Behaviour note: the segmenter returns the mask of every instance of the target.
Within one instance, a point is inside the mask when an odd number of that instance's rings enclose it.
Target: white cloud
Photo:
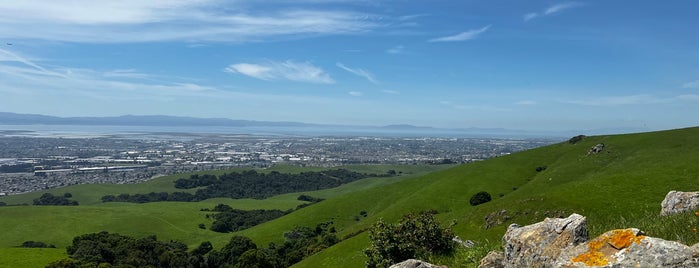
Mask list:
[[[695,88],[699,89],[699,80],[695,81],[689,82],[683,84],[681,87],[684,88]]]
[[[548,8],[544,11],[544,15],[548,15],[552,14],[557,13],[566,9],[569,9],[575,7],[580,6],[580,3],[574,2],[569,2],[567,3],[563,3],[554,5]]]
[[[363,93],[358,91],[351,91],[347,93],[350,94],[352,96],[358,97],[363,95]]]
[[[371,83],[378,84],[378,83],[371,73],[363,69],[359,68],[352,68],[348,67],[343,64],[338,62],[336,65],[340,68],[351,73],[364,78],[371,82]]]
[[[280,36],[327,35],[363,33],[386,25],[385,18],[371,14],[346,11],[298,8],[294,9],[276,9],[268,5],[263,9],[245,8],[256,3],[221,2],[220,0],[151,0],[147,1],[137,0],[110,1],[72,0],[63,1],[43,0],[26,0],[22,1],[0,1],[0,36],[16,39],[23,38],[56,41],[102,43],[128,42],[171,41],[206,41],[245,42]]]
[[[523,14],[523,19],[526,21],[528,21],[535,18],[539,16],[539,14],[534,12],[530,13],[528,13],[524,15]]]
[[[680,95],[676,97],[677,99],[687,101],[699,101],[699,94],[686,94],[684,95]]]
[[[393,47],[387,50],[386,49],[386,53],[393,54],[401,54],[405,53],[405,47],[401,45],[400,45]]]
[[[393,90],[381,90],[381,92],[388,94],[399,95],[400,93],[400,92]]]
[[[539,13],[535,12],[528,13],[522,16],[524,21],[528,21],[533,19],[539,17],[555,14],[567,9],[570,9],[575,7],[582,6],[582,4],[578,2],[566,2],[568,3],[564,3],[556,4],[554,5],[549,7],[542,12]]]
[[[246,63],[241,63],[233,64],[223,70],[226,72],[240,74],[263,80],[287,80],[299,82],[303,82],[323,84],[331,84],[336,82],[324,70],[308,62],[296,62],[289,60],[282,62],[268,61],[260,64]]]
[[[431,39],[430,38],[429,42],[444,42],[465,41],[470,40],[475,38],[481,34],[487,31],[491,26],[490,24],[479,29],[475,29],[460,33],[455,35],[437,38]]]

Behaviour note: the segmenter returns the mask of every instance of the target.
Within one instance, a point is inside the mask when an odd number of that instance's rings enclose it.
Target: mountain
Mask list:
[[[292,122],[277,122],[261,121],[237,120],[222,118],[202,118],[156,115],[128,115],[112,117],[60,117],[30,114],[23,114],[0,112],[0,125],[30,125],[34,124],[57,125],[100,125],[123,126],[223,126],[240,127],[263,126],[292,127],[314,126],[310,124]]]

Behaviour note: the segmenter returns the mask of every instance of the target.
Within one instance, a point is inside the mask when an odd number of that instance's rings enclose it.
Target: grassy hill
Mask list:
[[[666,218],[658,217],[661,201],[669,190],[699,191],[699,128],[684,129],[647,133],[588,137],[575,144],[566,142],[413,177],[405,176],[389,179],[367,179],[332,189],[309,193],[327,200],[238,233],[250,237],[260,246],[283,241],[283,233],[297,226],[314,226],[319,222],[333,221],[343,241],[299,263],[295,267],[362,267],[365,260],[361,251],[369,245],[368,234],[364,231],[380,218],[395,223],[404,213],[436,209],[438,219],[445,223],[457,220],[454,232],[463,239],[473,240],[481,246],[473,252],[458,252],[456,257],[444,257],[436,260],[451,267],[468,266],[468,258],[476,260],[490,249],[498,248],[506,227],[511,223],[528,224],[553,216],[566,216],[574,212],[588,217],[588,224],[593,236],[611,228],[638,227],[653,236],[689,242],[699,239],[690,229],[699,223],[692,214]],[[152,203],[140,205],[130,204],[97,204],[72,208],[0,207],[0,229],[9,230],[22,226],[23,221],[69,221],[53,232],[67,232],[47,242],[62,246],[69,242],[69,235],[102,228],[137,235],[152,232],[165,239],[178,238],[191,245],[210,239],[218,249],[231,235],[218,235],[192,228],[203,219],[197,210],[205,204]],[[243,200],[226,202],[262,202],[270,207],[286,205],[290,207],[298,194],[287,194],[261,201]],[[9,233],[11,237],[25,235],[9,243],[2,241],[0,247],[9,247],[25,240],[49,240],[25,236],[46,224],[35,223],[34,227]],[[493,197],[493,201],[475,207],[468,204],[470,196],[480,191],[488,191]],[[146,226],[118,224],[119,217],[139,217]],[[395,168],[407,174],[431,171],[422,166]],[[486,228],[486,215],[506,210],[490,227]],[[84,224],[72,217],[93,217],[100,220],[88,221],[90,228],[69,227]],[[589,149],[599,143],[607,145],[601,153],[588,154]],[[99,209],[122,211],[110,214]],[[220,200],[208,200],[204,203],[214,204]],[[367,217],[360,216],[360,211],[367,211]],[[176,227],[187,231],[180,234]],[[544,167],[545,171],[537,171],[537,167]],[[58,217],[62,213],[75,214]],[[266,202],[279,201],[276,205]],[[51,237],[48,230],[44,235]],[[252,204],[239,204],[244,207]]]
[[[230,239],[231,234],[223,234],[198,228],[198,224],[203,223],[208,227],[213,221],[204,217],[207,212],[201,212],[200,208],[211,208],[220,203],[239,209],[292,209],[305,202],[296,199],[301,193],[293,193],[276,196],[262,200],[217,198],[196,202],[165,202],[138,204],[128,203],[101,203],[100,198],[106,194],[164,192],[184,191],[174,188],[173,181],[179,178],[189,177],[190,173],[161,177],[141,184],[123,185],[95,184],[78,185],[19,195],[0,197],[0,201],[10,204],[31,204],[32,200],[47,192],[57,195],[69,192],[73,195],[72,199],[78,201],[81,205],[72,207],[60,206],[14,206],[0,207],[0,228],[2,235],[0,242],[0,267],[37,267],[37,265],[26,265],[14,256],[18,254],[30,255],[35,251],[33,263],[47,264],[51,261],[66,257],[64,249],[76,235],[94,232],[107,231],[136,236],[145,236],[155,234],[160,239],[181,241],[193,248],[203,241],[211,241],[217,249],[221,247]],[[402,172],[401,176],[386,178],[369,178],[346,184],[336,188],[310,192],[306,193],[315,197],[328,198],[366,189],[394,183],[434,171],[444,169],[450,166],[390,165],[343,166],[356,172],[383,173],[391,169]],[[39,241],[55,245],[60,249],[26,249],[14,248],[23,242],[28,240]],[[312,170],[317,171],[327,169],[316,167],[302,168],[290,166],[276,166],[259,172],[268,172],[275,171],[293,173]],[[200,174],[219,174],[236,170],[200,172]]]
[[[697,242],[697,235],[690,232],[697,222],[693,215],[683,215],[667,218],[658,217],[661,202],[669,190],[699,191],[699,127],[675,130],[649,133],[588,137],[575,145],[566,142],[454,168],[399,183],[348,194],[316,205],[288,216],[247,230],[243,233],[261,241],[273,239],[269,234],[295,224],[302,224],[304,219],[335,218],[344,236],[367,228],[380,217],[393,222],[406,212],[433,209],[441,212],[438,216],[445,224],[456,219],[455,233],[464,239],[470,239],[489,248],[498,248],[506,227],[511,223],[528,224],[539,221],[548,216],[566,216],[573,212],[587,216],[592,236],[609,229],[624,227],[639,227],[650,235],[692,243]],[[368,236],[364,234],[345,241],[300,263],[295,267],[360,267],[364,260],[359,251],[368,246]],[[505,210],[510,219],[487,230],[484,219],[489,213]],[[487,191],[494,196],[494,201],[474,207],[468,204],[468,199],[478,191]],[[588,155],[589,148],[603,142],[606,146],[602,153]],[[370,216],[356,223],[351,218],[360,210],[366,210]],[[460,260],[447,260],[445,264],[461,265]],[[535,168],[546,165],[547,169],[538,173]]]

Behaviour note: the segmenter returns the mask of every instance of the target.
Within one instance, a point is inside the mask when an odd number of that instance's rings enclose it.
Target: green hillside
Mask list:
[[[204,217],[207,212],[200,212],[201,208],[212,208],[220,202],[239,209],[292,209],[305,202],[296,199],[301,193],[293,193],[276,196],[262,200],[217,198],[196,202],[162,202],[141,204],[125,203],[103,203],[99,200],[103,195],[126,193],[170,192],[183,190],[174,188],[173,181],[179,178],[187,177],[191,174],[179,174],[158,178],[141,184],[123,185],[96,184],[92,185],[78,185],[19,195],[0,197],[0,201],[10,204],[31,204],[32,200],[47,192],[57,195],[69,192],[73,195],[72,199],[79,202],[80,206],[12,206],[0,207],[0,230],[3,230],[0,242],[0,267],[36,267],[36,265],[25,265],[14,257],[18,252],[27,255],[36,250],[34,262],[47,264],[53,260],[65,257],[65,248],[75,236],[87,233],[106,231],[136,236],[145,236],[154,234],[160,239],[181,241],[193,248],[203,241],[211,241],[217,249],[221,247],[230,239],[231,234],[222,234],[198,228],[198,224],[203,223],[208,227],[213,221]],[[383,173],[391,169],[402,172],[401,176],[385,178],[369,178],[346,184],[336,188],[307,192],[314,197],[329,198],[369,188],[390,184],[438,170],[444,169],[450,166],[396,165],[343,166],[356,172]],[[33,240],[55,245],[62,249],[52,251],[48,249],[22,249],[14,248],[23,242]],[[317,167],[303,168],[288,166],[276,166],[260,172],[276,171],[290,173],[326,169]],[[235,170],[198,172],[200,174],[219,174]]]
[[[274,239],[272,234],[286,227],[312,220],[336,219],[344,236],[367,228],[380,217],[393,222],[406,212],[433,209],[441,213],[437,216],[445,223],[456,220],[455,232],[463,239],[470,239],[488,247],[497,248],[507,226],[511,223],[527,224],[539,221],[548,216],[566,216],[573,212],[587,216],[593,236],[607,229],[623,227],[639,227],[651,235],[673,240],[697,241],[688,227],[690,218],[682,215],[674,218],[686,221],[675,222],[659,218],[660,203],[669,190],[699,191],[699,128],[684,129],[650,133],[588,137],[574,145],[566,142],[481,162],[464,165],[411,180],[341,196],[243,232],[261,242]],[[361,235],[337,245],[296,265],[298,267],[357,267],[363,265],[364,259],[358,251],[368,246],[368,236]],[[489,213],[504,210],[511,219],[487,230],[484,219]],[[469,205],[468,199],[478,191],[488,191],[495,199],[491,202],[474,207]],[[588,155],[589,148],[603,142],[607,146],[601,153]],[[366,210],[370,216],[357,223],[351,219],[360,210]],[[538,166],[547,166],[547,170],[536,172]]]
[[[587,216],[592,237],[610,228],[637,227],[652,235],[672,240],[695,241],[699,238],[692,234],[690,221],[696,222],[693,214],[659,219],[660,203],[669,190],[699,191],[699,128],[683,129],[649,133],[587,137],[574,144],[566,142],[439,171],[435,166],[403,166],[394,168],[404,172],[405,176],[362,180],[336,188],[307,193],[327,200],[299,210],[280,218],[237,233],[251,238],[262,248],[271,242],[283,242],[283,233],[297,226],[314,226],[320,222],[332,221],[343,241],[299,263],[295,267],[363,267],[365,259],[361,251],[369,245],[368,234],[364,231],[381,218],[394,223],[404,214],[423,210],[436,210],[438,219],[446,224],[456,220],[455,233],[463,239],[469,239],[478,243],[477,253],[457,252],[457,257],[441,257],[436,261],[451,267],[468,266],[463,257],[477,255],[499,247],[501,238],[509,223],[529,224],[548,217],[566,216],[574,212]],[[0,247],[11,247],[26,240],[41,240],[62,247],[69,243],[71,237],[80,233],[107,230],[132,235],[155,234],[164,239],[179,239],[191,246],[208,239],[219,249],[232,234],[222,235],[205,230],[196,229],[196,224],[204,220],[199,208],[222,202],[241,208],[289,208],[299,204],[296,193],[278,196],[264,200],[209,200],[198,203],[98,204],[71,208],[37,207],[0,207],[0,228],[7,231]],[[488,191],[493,197],[493,201],[475,207],[468,204],[470,197],[480,191]],[[506,211],[487,228],[485,218],[489,213]],[[601,153],[588,154],[589,149],[599,143],[607,145]],[[65,222],[50,230],[41,222]],[[27,234],[38,234],[52,239],[34,238]],[[537,167],[545,167],[545,171],[537,171]],[[365,210],[367,217],[359,216]],[[422,176],[409,176],[432,172]],[[73,193],[77,200],[81,194]]]

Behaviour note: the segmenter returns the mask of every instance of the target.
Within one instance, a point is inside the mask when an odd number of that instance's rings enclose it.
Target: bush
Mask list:
[[[371,246],[365,250],[365,254],[368,258],[366,266],[371,268],[376,267],[388,267],[393,264],[412,258],[421,259],[426,259],[431,255],[451,252],[454,248],[454,242],[452,241],[453,233],[450,227],[442,229],[434,218],[432,213],[427,212],[423,212],[419,214],[409,214],[404,216],[400,223],[396,224],[388,224],[381,220],[372,226],[370,230],[370,234]]]
[[[475,206],[481,204],[486,203],[492,200],[491,196],[488,192],[482,191],[475,194],[470,198],[469,203],[473,206]]]

